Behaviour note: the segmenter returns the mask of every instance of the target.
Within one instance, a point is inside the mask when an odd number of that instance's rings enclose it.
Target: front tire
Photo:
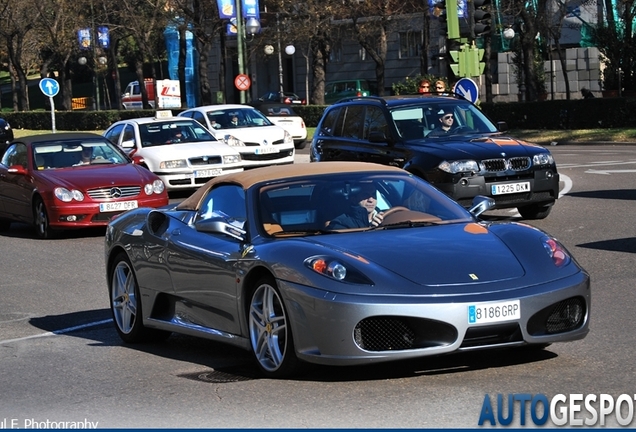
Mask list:
[[[34,225],[36,232],[37,236],[42,239],[48,239],[55,238],[58,233],[55,229],[51,228],[48,213],[45,205],[42,199],[38,197],[39,198],[35,198],[33,212],[34,210]]]
[[[130,261],[125,253],[121,253],[116,256],[111,272],[109,291],[111,310],[116,329],[120,337],[124,342],[131,343],[136,343],[153,341],[166,339],[172,333],[165,331],[146,328],[143,324],[143,317],[140,292],[135,274]]]
[[[281,296],[272,277],[267,277],[259,280],[252,294],[249,306],[248,323],[252,351],[257,364],[263,374],[272,378],[280,378],[292,375],[298,371],[300,363],[296,355],[289,318]]]
[[[533,205],[518,207],[517,209],[520,214],[524,219],[533,220],[543,219],[547,217],[551,211],[553,205],[541,205],[535,204]]]

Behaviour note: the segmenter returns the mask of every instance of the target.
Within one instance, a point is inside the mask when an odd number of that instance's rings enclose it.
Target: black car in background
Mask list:
[[[552,155],[546,148],[510,137],[503,134],[507,127],[503,122],[496,126],[473,104],[459,96],[411,96],[365,97],[346,99],[327,108],[318,124],[311,143],[310,158],[311,162],[330,161],[365,161],[400,167],[426,180],[466,207],[470,205],[476,195],[492,196],[496,203],[496,208],[516,208],[524,219],[541,219],[547,216],[559,195],[559,175]]]

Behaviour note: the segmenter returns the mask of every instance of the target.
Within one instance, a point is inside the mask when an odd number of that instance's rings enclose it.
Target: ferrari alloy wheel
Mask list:
[[[110,297],[111,309],[117,332],[123,341],[130,343],[143,342],[165,338],[169,336],[170,332],[144,328],[141,306],[141,299],[137,282],[132,266],[128,258],[124,253],[120,253],[116,258],[113,265],[110,280]]]
[[[56,234],[56,231],[50,227],[49,219],[45,204],[41,198],[36,198],[34,205],[34,224],[38,237],[42,239],[47,239],[54,238]]]
[[[295,353],[290,323],[281,297],[272,278],[264,278],[259,281],[252,295],[249,308],[249,331],[252,350],[259,367],[264,374],[273,378],[278,378],[291,375],[297,370],[299,363]]]

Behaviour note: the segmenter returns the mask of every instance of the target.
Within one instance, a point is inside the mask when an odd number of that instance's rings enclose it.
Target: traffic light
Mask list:
[[[475,37],[490,33],[491,27],[491,19],[490,8],[491,0],[472,0],[473,8],[472,22],[473,28],[471,32],[471,36]]]
[[[460,37],[457,4],[457,0],[441,0],[434,4],[433,11],[433,15],[437,17],[439,21],[441,29],[441,34],[446,36],[449,39],[459,39]]]

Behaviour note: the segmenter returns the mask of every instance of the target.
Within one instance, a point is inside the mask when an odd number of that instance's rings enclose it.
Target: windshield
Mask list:
[[[268,126],[272,126],[273,124],[267,117],[257,110],[249,108],[234,108],[232,109],[221,109],[207,112],[208,119],[213,128],[223,130],[223,129],[242,128],[248,128]]]
[[[175,144],[194,143],[208,141],[218,141],[204,127],[197,122],[192,120],[179,118],[179,120],[173,120],[162,122],[155,122],[144,124],[139,124],[139,131],[142,143],[142,147],[148,147]]]
[[[496,126],[476,107],[468,102],[456,100],[449,100],[441,102],[424,101],[419,104],[399,107],[392,110],[391,115],[399,134],[407,140],[424,138],[437,139],[451,135],[464,135],[490,133],[494,133],[498,131]]]
[[[126,156],[110,143],[104,140],[96,139],[66,139],[62,141],[55,141],[41,142],[33,145],[34,166],[39,170],[57,169],[81,166],[103,164],[123,164],[130,163],[130,159]]]
[[[345,229],[368,229],[374,227],[369,221],[373,212],[386,215],[386,219],[375,228],[404,227],[446,223],[472,221],[472,216],[462,207],[437,190],[418,178],[410,175],[381,176],[364,174],[326,176],[263,187],[258,195],[261,221],[266,232],[273,235],[282,234],[294,234],[298,235],[335,232]]]

